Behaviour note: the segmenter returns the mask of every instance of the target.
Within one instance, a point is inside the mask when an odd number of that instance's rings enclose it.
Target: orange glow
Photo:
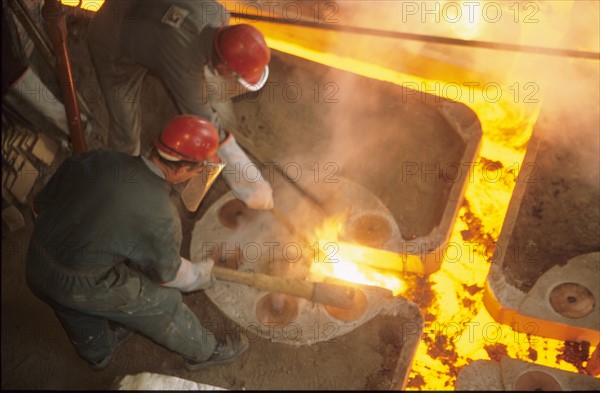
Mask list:
[[[97,12],[100,9],[104,2],[104,0],[59,0],[64,5],[72,7],[77,7],[87,11]]]
[[[396,254],[339,241],[338,236],[341,221],[332,218],[326,221],[322,226],[316,230],[315,239],[319,239],[315,244],[319,249],[311,266],[311,273],[317,277],[328,276],[355,283],[376,286],[389,289],[396,295],[401,294],[406,287],[399,275],[391,272],[383,272],[370,266],[364,262],[371,261],[380,262],[381,264],[388,263],[387,256],[392,255],[401,258]]]
[[[500,96],[491,96],[491,91],[465,85],[475,75],[485,75],[452,65],[440,68],[437,78],[430,78],[433,67],[428,68],[426,56],[422,58],[424,78],[387,67],[385,58],[366,59],[361,52],[336,54],[336,47],[358,47],[356,34],[329,38],[329,32],[256,22],[256,27],[263,31],[271,48],[335,68],[462,102],[475,112],[481,123],[483,134],[480,152],[465,190],[465,202],[461,208],[448,241],[460,246],[460,255],[447,256],[438,271],[427,277],[410,275],[403,276],[386,271],[369,272],[364,263],[349,263],[365,259],[358,249],[341,244],[334,256],[343,256],[338,263],[325,263],[316,260],[312,270],[321,274],[332,275],[351,281],[386,287],[416,303],[421,308],[425,323],[422,339],[414,359],[407,386],[408,390],[453,390],[460,369],[477,359],[498,360],[503,356],[577,373],[577,368],[563,359],[564,342],[536,336],[534,327],[526,333],[521,333],[495,321],[486,310],[482,298],[492,256],[523,161],[524,155],[543,101],[542,91],[526,98],[522,95],[526,86],[532,94],[534,85],[524,86],[525,81],[497,79],[497,86],[504,93]],[[337,242],[336,222],[325,224],[318,234],[319,242]],[[457,27],[456,35],[466,38],[476,38],[479,27],[476,19],[472,24]],[[453,89],[439,89],[447,83],[452,83]],[[330,51],[327,46],[333,42],[338,45]],[[369,43],[374,47],[378,44],[371,38]],[[506,75],[511,75],[512,70],[506,69]],[[376,47],[368,53],[378,53]],[[322,249],[326,254],[333,249]]]

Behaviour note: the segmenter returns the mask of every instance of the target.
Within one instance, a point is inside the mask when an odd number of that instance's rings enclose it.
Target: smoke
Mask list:
[[[571,161],[569,165],[574,169],[572,175],[593,185],[597,191],[600,187],[600,96],[598,89],[600,82],[598,64],[591,64],[582,61],[566,62],[557,62],[547,63],[543,74],[552,73],[539,83],[545,91],[540,118],[538,122],[540,138],[557,147],[566,150]]]
[[[572,147],[574,164],[580,177],[599,187],[600,129],[599,60],[535,54],[525,51],[521,52],[464,47],[338,32],[338,37],[330,40],[329,52],[342,57],[349,57],[405,73],[458,85],[472,84],[496,86],[503,98],[530,113],[540,106],[540,117],[534,133],[549,142]],[[600,53],[600,1],[563,1],[503,2],[489,1],[439,1],[433,2],[399,1],[339,1],[322,22],[373,29],[528,46]],[[354,75],[347,74],[340,78],[339,72],[330,78],[338,85],[338,103],[333,105],[328,121],[333,133],[331,158],[342,164],[355,161],[359,153],[383,142],[376,137],[382,109],[395,104],[392,97],[382,97],[380,92],[374,93]],[[356,119],[358,114],[371,117],[372,125],[370,129]],[[365,129],[353,133],[358,126]],[[373,157],[382,161],[387,157]],[[444,93],[441,89],[431,94]]]
[[[539,87],[541,106],[540,116],[535,132],[541,139],[554,146],[561,147],[568,152],[569,165],[572,169],[572,176],[584,181],[591,185],[597,192],[600,188],[600,93],[598,87],[600,83],[600,61],[592,59],[582,59],[562,57],[534,56],[528,55],[521,58],[517,72],[521,72],[522,77],[531,80]],[[572,8],[562,24],[555,22],[553,30],[548,26],[538,31],[540,37],[547,31],[557,38],[549,46],[600,53],[600,3],[595,1],[577,1],[572,3]]]

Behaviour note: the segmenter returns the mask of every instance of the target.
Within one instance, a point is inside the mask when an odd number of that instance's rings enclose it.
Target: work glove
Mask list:
[[[161,284],[164,286],[176,288],[183,292],[190,292],[210,288],[214,282],[212,271],[214,264],[213,259],[207,258],[201,261],[193,263],[186,259],[181,257],[182,262],[178,271],[175,279],[169,282]]]
[[[226,165],[222,172],[228,185],[235,196],[246,204],[249,208],[267,210],[272,209],[274,205],[271,186],[263,177],[257,166],[250,160],[246,154],[237,143],[234,137],[230,134],[227,138],[220,146],[217,153],[220,158]]]

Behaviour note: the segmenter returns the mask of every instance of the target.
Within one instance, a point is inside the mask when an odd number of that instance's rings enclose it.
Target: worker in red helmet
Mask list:
[[[211,64],[212,68],[216,70],[217,74],[227,77],[233,77],[245,88],[250,91],[257,91],[264,85],[268,77],[268,63],[270,59],[270,52],[264,41],[264,36],[253,26],[246,24],[239,25],[227,26],[220,27],[215,30],[213,42],[213,58]]]
[[[107,0],[90,24],[88,43],[96,71],[111,120],[108,147],[133,155],[140,154],[141,106],[142,84],[149,70],[162,80],[181,113],[195,114],[211,120],[218,130],[223,147],[217,153],[226,165],[223,174],[234,195],[246,203],[250,208],[269,209],[273,207],[272,190],[270,184],[261,177],[247,178],[248,165],[254,165],[237,143],[231,132],[237,125],[231,102],[211,87],[221,83],[208,83],[216,77],[236,82],[239,94],[261,89],[268,78],[270,51],[262,34],[252,25],[228,25],[229,13],[215,0],[131,0],[127,1]]]
[[[234,361],[248,348],[248,341],[240,334],[231,334],[221,341],[201,325],[194,313],[182,301],[181,293],[205,289],[211,285],[214,260],[190,261],[180,256],[182,232],[178,211],[170,200],[170,190],[173,185],[210,170],[219,172],[219,160],[216,154],[219,144],[218,130],[207,120],[193,115],[182,115],[171,120],[161,133],[149,158],[108,150],[91,151],[67,159],[34,200],[36,220],[26,259],[26,279],[33,293],[53,308],[77,352],[95,370],[102,370],[110,364],[114,349],[134,332],[138,332],[182,356],[188,370],[198,370],[216,364]]]

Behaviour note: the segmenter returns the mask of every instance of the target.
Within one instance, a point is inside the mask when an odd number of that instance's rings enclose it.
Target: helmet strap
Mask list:
[[[182,153],[176,150],[164,143],[162,139],[162,135],[159,135],[158,144],[159,144],[161,149],[165,149],[169,152],[162,152],[170,156],[177,158],[182,157],[178,159],[181,160],[193,162],[197,162],[197,160],[192,157]],[[164,158],[170,161],[174,161],[173,160],[169,160],[168,158]],[[159,149],[159,154],[161,153]],[[168,154],[171,153],[173,154]]]

